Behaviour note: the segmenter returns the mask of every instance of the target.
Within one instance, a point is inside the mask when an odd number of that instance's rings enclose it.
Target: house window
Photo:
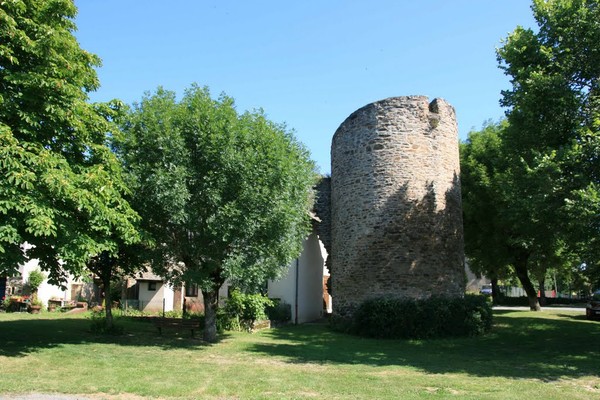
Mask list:
[[[155,282],[149,282],[148,285],[148,290],[151,291],[156,291],[156,289],[157,283]]]
[[[195,284],[186,284],[185,287],[185,296],[188,297],[197,297],[198,295],[198,286]]]

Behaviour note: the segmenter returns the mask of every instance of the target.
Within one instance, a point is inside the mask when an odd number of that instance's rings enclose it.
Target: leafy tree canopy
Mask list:
[[[599,189],[600,145],[600,99],[599,95],[600,63],[600,6],[596,0],[533,0],[532,10],[540,28],[538,32],[520,27],[510,34],[497,53],[500,66],[511,78],[512,88],[502,92],[501,104],[507,107],[507,123],[486,128],[481,133],[473,133],[463,148],[463,187],[466,193],[465,200],[466,246],[476,260],[488,266],[509,264],[513,267],[528,295],[532,309],[538,309],[536,292],[530,281],[530,274],[543,278],[549,265],[565,265],[586,259],[596,262],[600,253],[597,239],[600,227]]]
[[[109,104],[88,104],[88,92],[95,90],[99,84],[94,68],[100,65],[99,58],[81,49],[73,34],[76,9],[70,0],[14,0],[0,2],[0,271],[11,275],[26,258],[37,258],[53,283],[60,283],[68,272],[80,274],[90,258],[103,252],[114,253],[117,249],[116,240],[131,243],[139,240],[135,224],[138,217],[123,197],[127,192],[118,160],[106,144],[110,136],[118,132],[112,120],[118,117],[121,104],[116,101]],[[23,243],[34,245],[28,251],[24,251]]]
[[[599,236],[600,226],[600,5],[597,0],[534,0],[532,9],[539,26],[538,32],[518,27],[506,40],[498,55],[501,66],[511,78],[513,89],[502,92],[502,104],[510,108],[507,114],[510,125],[505,134],[506,151],[510,156],[516,173],[523,177],[518,192],[529,202],[535,202],[532,227],[538,232],[553,230],[568,231],[569,237],[566,243],[580,253],[587,253],[586,259],[596,262],[600,256]],[[522,218],[529,223],[531,219]]]
[[[309,230],[309,211],[312,204],[312,188],[316,177],[314,165],[306,149],[284,127],[269,121],[261,111],[238,114],[232,99],[224,95],[214,100],[207,89],[193,85],[178,102],[174,93],[159,88],[155,93],[145,95],[140,104],[134,106],[124,130],[126,134],[120,150],[124,163],[131,174],[136,208],[143,217],[144,227],[152,234],[160,255],[153,268],[173,282],[197,283],[201,289],[205,303],[206,320],[205,339],[215,340],[214,311],[219,287],[228,279],[242,287],[254,287],[278,275],[301,250],[301,244]]]

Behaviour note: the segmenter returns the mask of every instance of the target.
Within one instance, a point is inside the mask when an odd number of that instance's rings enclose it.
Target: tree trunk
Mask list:
[[[522,252],[515,258],[514,268],[518,278],[520,281],[527,295],[529,303],[530,310],[535,311],[540,311],[541,309],[539,302],[538,303],[537,293],[528,275],[527,266],[529,255],[527,252]]]
[[[546,297],[545,294],[545,279],[540,279],[538,282],[539,294],[540,292],[539,301],[541,306],[545,306],[547,303]]]
[[[492,278],[491,280],[492,290],[492,294],[493,304],[497,304],[499,303],[500,291],[498,284],[498,279],[496,278]]]
[[[103,279],[104,296],[105,306],[105,313],[106,319],[105,323],[107,332],[111,330],[113,326],[112,303],[111,294],[110,281],[110,277]]]
[[[202,291],[204,301],[205,323],[203,335],[203,339],[207,342],[211,343],[216,342],[217,338],[216,314],[218,306],[218,289],[214,289],[210,291]]]

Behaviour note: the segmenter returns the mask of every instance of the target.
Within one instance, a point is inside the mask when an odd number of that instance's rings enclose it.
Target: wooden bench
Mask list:
[[[195,318],[190,319],[176,318],[168,318],[158,317],[156,318],[152,318],[154,324],[157,328],[160,335],[162,335],[163,328],[190,329],[192,338],[194,336],[194,332],[201,329],[200,320]]]

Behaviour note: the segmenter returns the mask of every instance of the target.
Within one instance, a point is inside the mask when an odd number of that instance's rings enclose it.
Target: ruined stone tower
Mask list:
[[[458,136],[454,108],[441,99],[435,99],[430,104],[426,96],[407,96],[387,99],[370,104],[352,113],[340,126],[334,134],[331,153],[332,161],[331,190],[331,259],[333,286],[334,314],[345,316],[366,299],[380,296],[422,298],[434,295],[462,296],[464,292],[464,262],[459,171]]]

